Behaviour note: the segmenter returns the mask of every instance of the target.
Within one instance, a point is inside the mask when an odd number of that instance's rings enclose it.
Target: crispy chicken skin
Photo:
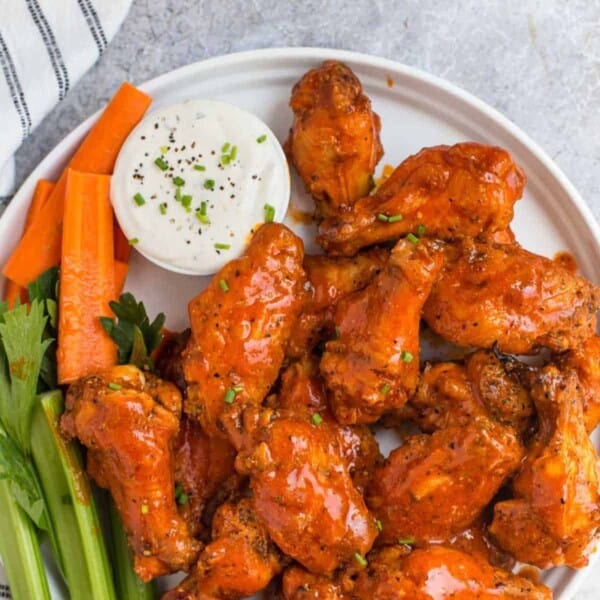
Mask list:
[[[359,573],[351,598],[361,600],[388,600],[395,599],[418,600],[514,600],[551,600],[552,594],[548,588],[493,566],[481,559],[457,550],[439,546],[423,549],[417,549],[409,554],[403,553],[402,548],[396,547],[383,548],[369,555],[369,565]]]
[[[286,411],[265,410],[258,414],[253,435],[253,444],[240,452],[236,460],[236,469],[241,473],[249,475],[254,509],[265,524],[270,536],[280,549],[314,573],[328,574],[344,563],[351,561],[356,551],[365,554],[370,549],[377,534],[373,517],[369,513],[361,496],[352,483],[336,431],[324,423],[320,424]]]
[[[275,223],[267,223],[258,229],[243,256],[228,263],[213,279],[207,288],[189,303],[189,310],[192,335],[184,355],[184,373],[189,386],[184,409],[190,417],[197,418],[209,436],[224,436],[222,420],[226,411],[233,419],[246,404],[259,405],[275,381],[284,358],[284,350],[303,303],[304,272],[302,268],[303,242],[285,226]],[[235,389],[235,402],[225,403],[226,392]]]
[[[363,197],[348,211],[332,216],[321,223],[317,242],[330,254],[351,256],[361,248],[397,239],[417,230],[422,225],[426,227],[425,235],[445,240],[467,237],[488,236],[507,229],[513,217],[513,205],[521,197],[526,177],[505,150],[472,142],[466,142],[450,146],[438,146],[424,149],[402,162],[393,173],[372,195]],[[394,223],[383,219],[379,215],[398,218]]]
[[[489,244],[465,239],[455,248],[448,248],[446,266],[433,288],[423,311],[424,318],[433,331],[450,342],[461,345],[489,348],[496,342],[503,353],[530,354],[545,346],[557,352],[576,347],[594,334],[596,329],[596,315],[600,302],[600,291],[590,282],[569,272],[557,262],[527,251],[517,245]]]
[[[346,424],[375,422],[382,414],[401,407],[416,388],[419,374],[419,327],[421,310],[442,264],[442,258],[433,245],[424,240],[416,244],[401,239],[395,246],[385,269],[379,273],[367,287],[342,299],[336,309],[335,322],[340,337],[328,342],[320,366],[328,390],[331,408],[337,420]]]
[[[278,395],[278,406],[300,416],[311,418],[316,412],[323,421],[323,425],[334,429],[338,437],[341,447],[341,452],[356,488],[362,493],[367,487],[372,476],[374,470],[382,461],[382,456],[375,436],[366,425],[340,425],[333,417],[329,409],[323,382],[318,369],[318,363],[315,359],[305,358],[304,360],[293,363],[281,374],[281,385]]]
[[[501,360],[491,351],[480,350],[468,356],[463,364],[450,362],[427,364],[423,370],[417,391],[410,401],[410,405],[414,412],[411,417],[424,432],[431,432],[448,427],[466,425],[476,417],[487,416],[505,425],[510,426],[522,434],[529,428],[534,414],[534,407],[528,392],[511,372],[506,370]]]
[[[197,536],[201,530],[201,520],[204,509],[208,500],[215,495],[234,474],[235,449],[228,441],[219,437],[210,437],[205,434],[198,422],[184,416],[181,422],[180,430],[174,445],[175,484],[184,500],[180,500],[179,510],[193,535]]]
[[[561,373],[553,366],[546,366],[536,374],[532,389],[532,395],[538,411],[539,428],[528,451],[527,456],[513,482],[514,499],[497,503],[494,508],[494,518],[489,530],[502,548],[512,553],[516,559],[544,568],[565,564],[576,569],[587,564],[586,549],[600,525],[600,507],[598,457],[585,429],[578,379],[574,373]]]
[[[588,432],[593,431],[600,422],[600,336],[592,336],[581,345],[555,357],[556,364],[562,370],[574,369],[577,374],[582,396],[585,425]]]
[[[200,546],[192,538],[185,522],[178,513],[174,495],[173,460],[172,444],[178,432],[179,424],[177,410],[181,408],[181,395],[174,385],[164,382],[131,366],[118,366],[98,375],[85,378],[70,386],[66,400],[66,410],[61,422],[62,431],[69,437],[77,437],[88,449],[88,472],[97,484],[111,492],[125,527],[134,557],[136,574],[144,581],[188,567],[196,557]]]
[[[385,249],[372,249],[350,258],[306,255],[304,261],[304,266],[310,286],[306,303],[293,330],[286,352],[288,356],[298,358],[311,351],[321,340],[331,338],[334,333],[333,317],[338,301],[343,297],[366,286],[384,267],[389,256],[389,251]]]
[[[446,539],[464,530],[477,518],[507,478],[516,470],[524,453],[513,431],[484,417],[472,421],[464,426],[446,428],[429,435],[414,435],[406,439],[404,445],[392,452],[383,466],[374,473],[367,495],[367,504],[384,526],[377,543],[396,543],[400,538],[421,544],[438,539]]]
[[[178,586],[163,596],[163,600],[237,600],[251,596],[266,587],[274,576],[281,570],[279,553],[270,540],[265,528],[255,514],[250,499],[243,499],[235,504],[225,503],[217,510],[213,522],[212,542],[205,547],[192,574]]]
[[[294,114],[294,120],[286,146],[289,157],[316,203],[316,216],[323,217],[337,214],[351,206],[357,199],[367,195],[371,188],[374,170],[384,152],[379,139],[380,119],[372,110],[370,101],[363,91],[359,80],[347,66],[337,61],[326,61],[320,67],[308,71],[293,88],[290,105]]]

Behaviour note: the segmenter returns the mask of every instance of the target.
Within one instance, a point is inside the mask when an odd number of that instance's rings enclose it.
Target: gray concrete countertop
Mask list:
[[[172,69],[204,58],[247,49],[282,46],[321,46],[354,50],[387,57],[425,70],[463,87],[505,114],[534,139],[556,160],[600,219],[600,0],[463,0],[459,2],[444,0],[344,0],[283,2],[279,0],[134,0],[129,16],[103,56],[31,136],[17,153],[17,177],[19,184],[37,164],[74,126],[102,105],[124,79],[138,83]],[[576,600],[597,600],[600,596],[600,565],[591,574]]]

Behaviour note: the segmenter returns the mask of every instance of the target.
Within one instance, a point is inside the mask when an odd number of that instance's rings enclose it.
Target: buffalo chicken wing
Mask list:
[[[505,150],[475,143],[463,143],[453,146],[440,146],[424,149],[404,161],[374,193],[361,199],[348,211],[332,216],[321,223],[317,240],[329,254],[352,256],[361,248],[394,240],[424,228],[424,234],[439,239],[450,240],[467,236],[488,236],[507,229],[513,217],[513,205],[521,196],[525,180],[523,173]]]
[[[80,380],[69,388],[66,401],[66,411],[61,423],[63,432],[70,437],[77,437],[88,450],[88,471],[97,484],[110,490],[128,535],[129,544],[134,556],[136,573],[144,581],[188,567],[197,555],[200,546],[191,536],[186,522],[179,516],[175,496],[172,445],[178,433],[181,397],[177,388],[131,366],[114,367],[103,373]]]
[[[184,409],[190,417],[198,419],[209,436],[225,436],[223,418],[229,415],[234,419],[245,405],[259,405],[277,378],[284,356],[285,347],[302,305],[305,276],[302,266],[303,254],[303,242],[285,226],[268,222],[256,232],[243,256],[228,263],[213,279],[207,288],[190,302],[189,310],[192,334],[184,356],[184,374],[189,387]]]
[[[587,564],[586,552],[600,525],[600,503],[598,457],[585,429],[582,406],[577,377],[573,372],[562,374],[554,366],[547,366],[534,376],[532,395],[538,411],[539,427],[523,463],[513,482],[514,499],[498,502],[494,508],[494,517],[490,531],[502,548],[514,555],[516,559],[543,568],[565,564],[577,568]]]
[[[596,333],[596,314],[600,305],[600,291],[590,282],[573,274],[556,262],[525,250],[517,245],[501,245],[465,240],[456,248],[448,248],[446,266],[433,288],[423,312],[424,318],[432,330],[445,339],[458,345],[490,348],[496,343],[502,352],[517,354],[535,353],[541,346],[560,351],[575,347]]]
[[[380,122],[378,116],[371,110],[371,102],[363,92],[359,80],[347,66],[337,61],[325,61],[321,67],[308,71],[293,88],[290,104],[294,114],[294,120],[287,145],[289,157],[316,203],[317,216],[323,217],[340,213],[370,191],[375,167],[383,153],[379,138]]]
[[[384,413],[401,407],[416,389],[419,373],[419,327],[421,310],[442,264],[441,256],[432,245],[425,241],[415,244],[402,239],[394,248],[386,267],[366,288],[342,299],[336,308],[335,321],[339,337],[328,342],[321,363],[321,370],[328,390],[332,411],[340,423],[373,423]]]

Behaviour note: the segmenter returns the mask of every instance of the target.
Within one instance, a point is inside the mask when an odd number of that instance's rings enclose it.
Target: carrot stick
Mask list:
[[[127,278],[129,267],[128,263],[120,260],[115,260],[115,297],[119,298],[124,288],[126,278]]]
[[[33,197],[28,211],[24,227],[25,232],[28,229],[32,222],[37,216],[43,206],[46,202],[55,185],[54,183],[47,180],[42,179],[37,182]],[[15,282],[9,279],[6,284],[5,289],[5,294],[4,298],[7,302],[10,309],[14,306],[18,297],[21,303],[26,303],[28,299],[26,288],[21,287]]]
[[[115,276],[114,251],[113,215],[109,197],[110,176],[84,173],[68,169],[66,179],[65,209],[62,242],[57,360],[59,383],[64,384],[112,366],[116,361],[116,347],[99,322],[99,317],[110,315],[109,301],[115,297]]]
[[[96,124],[92,128],[69,162],[68,168],[98,174],[111,174],[120,149],[130,132],[140,120],[151,102],[151,98],[128,83],[124,83],[106,107]],[[3,270],[3,275],[24,287],[49,268],[58,264],[61,256],[61,238],[66,186],[66,169],[58,181],[47,202],[24,235]]]

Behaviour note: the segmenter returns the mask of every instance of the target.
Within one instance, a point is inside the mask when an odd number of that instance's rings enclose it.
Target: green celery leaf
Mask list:
[[[27,514],[38,527],[47,531],[49,530],[49,519],[37,474],[34,469],[31,462],[23,453],[2,427],[0,425],[0,479],[5,479],[9,481],[12,495]]]
[[[57,388],[56,344],[58,323],[58,289],[60,272],[58,267],[53,267],[43,273],[33,282],[28,287],[28,294],[30,302],[37,300],[44,304],[45,313],[48,318],[43,338],[45,340],[51,340],[43,359],[41,367],[38,385],[38,393]]]
[[[9,434],[27,455],[30,451],[30,435],[31,415],[36,399],[40,369],[44,355],[51,342],[50,338],[43,341],[47,318],[44,314],[43,306],[38,300],[34,300],[29,309],[25,304],[1,315],[4,323],[0,323],[0,338],[2,342],[2,360],[0,360],[0,420]]]

